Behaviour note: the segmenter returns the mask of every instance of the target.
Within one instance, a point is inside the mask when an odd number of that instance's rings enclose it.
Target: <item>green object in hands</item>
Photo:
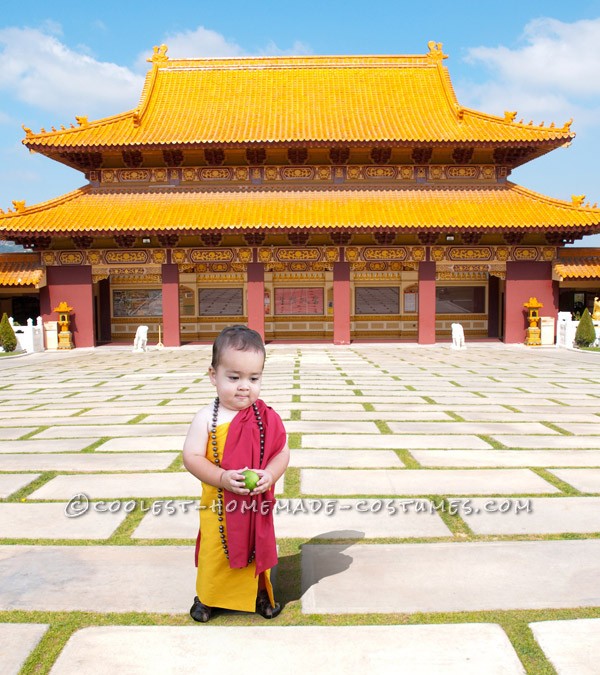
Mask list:
[[[242,472],[245,478],[245,487],[251,491],[255,488],[257,484],[261,477],[255,472],[249,469],[248,469]]]

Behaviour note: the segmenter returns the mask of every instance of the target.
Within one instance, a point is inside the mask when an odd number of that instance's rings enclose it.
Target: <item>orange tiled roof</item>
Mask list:
[[[172,188],[167,191],[156,188],[118,189],[114,190],[85,187],[51,201],[0,216],[0,233],[7,238],[27,233],[58,234],[179,231],[273,229],[306,228],[310,229],[351,228],[438,229],[442,231],[456,228],[509,229],[578,229],[591,233],[600,231],[600,210],[549,198],[510,183],[502,185],[433,187],[429,186],[409,186],[392,189],[363,188],[359,189],[331,188],[314,189],[238,188]]]
[[[442,64],[441,46],[430,43],[430,54],[414,56],[319,56],[169,60],[166,56],[156,59],[147,75],[139,106],[133,111],[91,122],[78,117],[81,127],[37,134],[28,129],[24,142],[29,148],[48,153],[80,149],[140,146],[315,142],[320,143],[456,143],[543,144],[555,147],[573,139],[568,123],[560,128],[514,122],[515,113],[499,117],[461,107],[455,96],[447,69]]]
[[[43,271],[40,265],[39,255],[33,254],[2,254],[0,257],[0,286],[21,286],[36,285],[42,277]]]
[[[562,257],[558,259],[554,265],[554,273],[563,279],[600,279],[600,251],[598,256],[582,257],[577,256],[571,257],[571,251],[569,251],[569,257]]]

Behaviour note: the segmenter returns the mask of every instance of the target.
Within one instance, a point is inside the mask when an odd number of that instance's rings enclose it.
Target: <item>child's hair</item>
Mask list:
[[[211,366],[216,369],[219,364],[222,354],[226,348],[231,348],[242,351],[255,351],[263,354],[263,358],[267,358],[263,340],[258,332],[243,325],[235,325],[224,328],[214,341],[212,351],[212,359]]]

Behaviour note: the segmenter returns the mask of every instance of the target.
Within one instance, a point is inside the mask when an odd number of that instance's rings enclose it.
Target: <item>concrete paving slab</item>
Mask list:
[[[402,421],[408,418],[412,421],[443,421],[448,422],[454,420],[445,411],[437,411],[421,410],[408,413],[405,409],[399,409],[395,411],[364,411],[360,412],[360,418],[364,420]],[[301,412],[301,419],[304,421],[336,420],[337,421],[356,420],[357,416],[356,412],[350,412],[343,410],[319,411],[313,411],[307,410]]]
[[[38,427],[34,426],[24,427],[18,427],[0,426],[0,439],[5,441],[10,440],[15,440],[36,430]]]
[[[326,450],[294,449],[291,454],[289,467],[325,467],[348,468],[374,468],[391,467],[402,468],[404,464],[393,450],[369,450],[368,452],[336,450]]]
[[[600,469],[553,469],[551,472],[559,478],[582,492],[600,493]]]
[[[369,450],[375,448],[404,449],[423,448],[445,448],[486,449],[492,446],[476,436],[462,435],[458,434],[447,436],[417,435],[407,435],[403,436],[391,434],[369,435],[354,436],[349,434],[327,435],[303,434],[301,441],[303,448],[334,449],[362,449]]]
[[[275,509],[274,522],[277,537],[312,538],[319,536],[330,539],[354,538],[359,530],[361,538],[395,537],[400,538],[423,537],[446,537],[452,534],[428,500],[332,499],[298,499],[278,499]],[[150,512],[146,514],[132,536],[144,539],[195,539],[199,525],[198,502],[192,503],[178,500],[167,509],[163,509],[156,515]]]
[[[414,450],[411,454],[422,466],[429,467],[558,467],[600,467],[600,451],[593,450],[442,450]]]
[[[18,675],[23,665],[33,650],[37,645],[47,630],[49,626],[48,624],[39,624],[27,623],[23,624],[13,623],[0,623],[0,671],[1,675]]]
[[[529,624],[536,640],[555,669],[558,675],[597,675],[600,658],[600,619],[596,618],[586,619],[536,622]]]
[[[350,403],[336,400],[335,402],[305,402],[290,402],[284,407],[294,410],[296,409],[304,411],[310,410],[315,411],[337,411],[352,411],[361,413],[364,412],[364,406],[360,403]],[[277,411],[279,412],[279,407],[276,407]]]
[[[24,487],[38,478],[40,474],[25,473],[25,474],[12,473],[10,474],[0,474],[0,498],[6,498]]]
[[[192,546],[47,546],[7,545],[0,547],[0,571],[3,581],[0,591],[0,610],[62,611],[187,613],[195,594],[195,572]]]
[[[140,428],[138,432],[140,436],[130,438],[124,437],[111,439],[99,445],[95,450],[101,452],[122,452],[167,451],[182,451],[185,435],[179,436],[164,436],[146,437],[144,428]]]
[[[31,405],[31,397],[27,405],[21,406],[12,406],[8,409],[3,406],[0,415],[0,424],[4,425],[5,421],[10,423],[15,418],[19,418],[23,417],[29,421],[22,426],[27,426],[34,422],[37,423],[40,417],[54,419],[53,423],[63,422],[63,419],[67,419],[71,416],[81,412],[84,408],[83,407],[71,408],[60,408],[61,416],[53,416],[46,410],[28,410]]]
[[[162,414],[152,414],[145,418],[140,420],[139,424],[142,425],[165,424],[165,423],[172,424],[186,424],[189,426],[197,409],[192,413],[184,412],[186,413],[170,413],[167,411]]]
[[[480,434],[484,435],[517,434],[548,434],[553,432],[547,427],[535,422],[524,423],[514,422],[451,422],[389,422],[388,425],[394,434]]]
[[[542,421],[555,423],[564,428],[566,422],[581,424],[600,424],[600,416],[592,415],[582,413],[566,412],[555,408],[543,412],[531,413],[506,411],[503,413],[497,413],[482,411],[464,412],[458,413],[467,421],[475,422],[477,421],[500,422],[528,422],[534,419],[538,421]]]
[[[73,439],[68,438],[57,440],[34,440],[0,441],[0,453],[49,453],[74,452],[82,450],[90,445],[90,439]]]
[[[84,420],[80,417],[51,416],[47,411],[44,411],[45,417],[40,416],[36,417],[14,417],[10,420],[0,420],[0,426],[5,427],[16,427],[34,423],[40,426],[51,426],[59,424],[62,426],[69,425],[79,426],[87,424],[122,425],[126,424],[137,416],[137,414],[105,416],[99,416],[92,419],[88,419]]]
[[[35,436],[39,439],[48,439],[82,437],[100,438],[104,436],[117,437],[137,437],[144,434],[154,437],[173,436],[185,436],[189,427],[189,424],[163,424],[145,425],[142,429],[136,424],[124,424],[120,425],[116,424],[105,425],[65,426],[56,426],[46,429]]]
[[[173,675],[189,674],[190,663],[203,663],[203,668],[222,670],[223,654],[227,654],[227,671],[244,673],[248,668],[248,654],[269,653],[269,669],[281,673],[304,672],[319,673],[338,672],[350,675],[388,675],[393,672],[402,672],[414,675],[429,675],[442,672],[449,675],[521,675],[525,672],[505,633],[497,624],[449,624],[445,625],[400,626],[299,626],[239,627],[205,626],[200,630],[194,626],[103,626],[79,630],[71,637],[51,671],[52,675],[73,675],[95,671],[101,662],[105,671],[143,675],[162,675],[167,671]]]
[[[592,436],[540,435],[524,436],[500,435],[494,434],[493,437],[504,445],[510,448],[537,449],[564,449],[568,448],[579,449],[588,449],[597,450],[600,446],[600,438]]]
[[[304,613],[327,614],[409,612],[443,612],[587,607],[600,605],[600,539],[565,541],[520,541],[378,545],[305,545],[302,550],[302,609]]]
[[[353,422],[345,421],[341,424],[340,421],[290,421],[286,423],[285,428],[288,433],[292,433],[296,432],[303,433],[311,432],[313,433],[336,434],[342,433],[347,434],[375,434],[379,433],[378,429],[374,422],[367,421],[363,422]]]
[[[109,471],[126,471],[155,470],[166,469],[178,457],[178,453],[102,453],[85,453],[45,454],[41,455],[29,454],[0,454],[0,471],[82,471],[86,472]]]
[[[21,539],[107,539],[123,521],[127,515],[124,507],[117,512],[98,511],[93,508],[78,517],[68,517],[67,513],[78,513],[67,508],[65,503],[1,503],[0,508],[0,538]],[[129,508],[133,509],[133,505],[129,504]]]
[[[558,417],[555,423],[568,432],[577,436],[585,436],[600,435],[600,417],[590,416],[591,419],[582,424],[583,423],[573,423],[562,419]],[[597,446],[600,446],[600,438],[596,438]]]
[[[471,498],[467,500],[455,500],[458,512],[475,534],[484,535],[498,534],[502,535],[525,534],[591,533],[600,531],[600,498],[592,497],[576,497],[552,498],[535,497],[531,498],[513,498],[503,499]]]
[[[31,494],[28,499],[68,500],[78,494],[83,493],[90,499],[122,498],[129,497],[162,497],[195,496],[201,494],[201,482],[193,476],[187,472],[166,472],[161,473],[93,474],[77,474],[57,476]]]
[[[376,495],[483,494],[487,495],[516,494],[550,494],[559,491],[530,470],[520,469],[426,470],[387,470],[379,469],[367,470],[301,469],[301,493],[308,495]]]

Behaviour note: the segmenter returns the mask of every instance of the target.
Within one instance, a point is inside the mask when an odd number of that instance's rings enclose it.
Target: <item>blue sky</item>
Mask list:
[[[94,119],[119,113],[137,106],[151,46],[166,43],[171,57],[227,56],[289,54],[426,54],[429,39],[442,43],[459,103],[488,113],[503,115],[504,110],[518,110],[517,120],[561,124],[573,117],[574,143],[514,171],[510,180],[549,196],[569,200],[572,194],[586,194],[590,203],[600,202],[598,159],[600,155],[600,0],[566,2],[527,0],[430,0],[425,3],[401,0],[305,0],[299,4],[280,0],[231,0],[219,3],[205,0],[145,1],[61,2],[0,0],[0,209],[12,208],[12,200],[25,199],[28,205],[51,199],[86,183],[82,174],[41,156],[32,154],[20,143],[24,136],[21,124],[36,130],[73,123],[76,114]],[[600,246],[599,236],[585,238],[581,244]]]

